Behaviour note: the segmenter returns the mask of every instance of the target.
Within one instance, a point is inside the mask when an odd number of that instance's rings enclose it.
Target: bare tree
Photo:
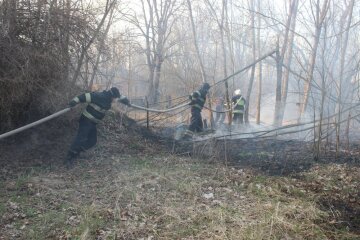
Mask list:
[[[323,62],[320,74],[321,78],[321,98],[319,120],[317,128],[317,131],[315,131],[314,140],[315,144],[314,149],[314,157],[316,161],[320,158],[321,150],[321,144],[323,136],[323,127],[324,109],[324,105],[326,97],[326,84],[327,72],[325,68],[326,64],[325,63],[326,52],[327,46],[326,35],[327,37],[327,24],[328,24],[325,20],[324,25],[324,31],[323,35],[325,36],[323,39],[323,45],[321,53],[321,57]]]
[[[344,12],[340,24],[341,24],[340,28],[340,32],[343,32],[344,26],[346,30],[344,33],[344,38],[342,42],[340,42],[341,47],[340,64],[340,70],[338,87],[337,106],[337,115],[336,136],[336,150],[337,154],[338,154],[340,146],[340,141],[341,113],[342,109],[341,105],[342,97],[342,92],[344,77],[344,70],[346,58],[346,53],[348,44],[349,32],[350,27],[352,20],[352,16],[354,5],[354,0],[351,0],[351,1]],[[342,34],[339,35],[342,41]]]
[[[203,63],[200,53],[200,52],[197,40],[196,28],[195,24],[192,10],[191,1],[189,0],[187,0],[187,3],[189,11],[191,26],[191,28],[193,36],[193,42],[195,47],[196,53],[200,66],[201,75],[202,79],[202,82],[207,82],[206,77],[205,69]]]
[[[258,88],[257,105],[256,120],[256,124],[260,124],[261,110],[261,106],[262,86],[262,62],[259,62],[257,66],[257,78]],[[257,14],[258,25],[257,32],[257,53],[258,59],[261,55],[261,49],[260,32],[262,24],[261,23],[261,15],[259,14]],[[259,12],[261,12],[261,1],[259,0],[257,1],[258,11]]]
[[[165,59],[168,48],[167,44],[173,26],[177,18],[175,14],[178,9],[177,2],[176,0],[162,0],[158,1],[154,0],[141,0],[142,19],[139,18],[136,13],[135,13],[128,17],[128,21],[135,25],[140,31],[142,36],[145,40],[145,45],[144,52],[146,56],[146,59],[149,75],[148,99],[149,103],[156,103],[159,97],[159,90],[161,71],[162,66]]]
[[[250,1],[250,4],[248,1],[249,8],[251,11],[250,15],[251,17],[251,27],[250,25],[251,36],[252,56],[253,60],[257,59],[256,58],[256,44],[255,25],[255,5],[254,1]],[[246,99],[245,110],[244,119],[247,124],[249,121],[249,111],[250,99],[254,80],[255,76],[255,69],[256,65],[252,65],[251,72],[246,95]]]
[[[93,68],[89,83],[88,82],[87,88],[90,92],[93,86],[95,77],[97,73],[102,52],[105,46],[105,41],[106,39],[112,23],[113,22],[113,18],[114,10],[116,8],[111,8],[110,13],[109,19],[104,32],[99,38],[99,42],[98,51],[95,62]]]
[[[80,73],[81,67],[82,69],[83,62],[88,50],[92,45],[95,40],[96,40],[105,21],[112,8],[114,7],[117,1],[118,0],[107,0],[106,3],[105,10],[103,15],[93,34],[87,42],[87,43],[82,46],[81,45],[81,50],[80,55],[78,59],[76,69],[72,78],[71,83],[74,85],[77,80]]]
[[[300,116],[299,120],[305,114],[308,103],[309,96],[312,84],[315,65],[316,62],[317,50],[319,43],[320,36],[323,24],[329,8],[330,3],[329,0],[323,0],[323,3],[321,9],[320,6],[320,0],[317,0],[316,4],[315,5],[315,11],[313,14],[315,18],[315,32],[312,49],[311,51],[310,60],[309,66],[307,72],[307,80],[304,87],[304,96],[300,112]]]
[[[75,5],[71,0],[59,1],[55,0],[43,1],[44,0],[31,1],[7,0],[0,2],[0,55],[0,93],[1,97],[0,104],[1,111],[0,116],[1,128],[10,128],[17,124],[26,122],[30,116],[37,115],[41,116],[64,105],[69,99],[69,95],[73,95],[76,89],[73,84],[82,75],[85,82],[88,76],[91,71],[92,59],[92,48],[97,42],[97,37],[102,30],[102,22],[99,18],[105,21],[106,14],[99,14],[97,10],[92,8],[90,4],[83,8],[83,1],[77,1]],[[106,10],[110,9],[115,2],[108,0]],[[83,46],[88,51],[77,51]],[[16,103],[23,108],[19,108],[14,105]]]
[[[289,64],[291,61],[292,48],[294,35],[294,29],[290,29],[295,26],[298,0],[292,0],[289,7],[289,10],[285,27],[285,34],[281,49],[278,50],[277,59],[276,57],[277,65],[277,73],[276,96],[275,108],[274,121],[274,125],[277,126],[281,125],[284,113],[287,93],[289,72],[288,70],[285,70],[285,74],[284,78],[282,72],[284,59],[286,52],[288,52],[288,59],[287,63]],[[283,95],[286,99],[281,100]],[[282,82],[283,81],[285,86],[282,87]]]

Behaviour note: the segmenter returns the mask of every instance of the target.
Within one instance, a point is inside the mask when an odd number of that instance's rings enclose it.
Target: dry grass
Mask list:
[[[257,174],[248,169],[233,169],[214,164],[210,164],[201,160],[159,154],[151,157],[143,155],[133,156],[112,156],[106,159],[96,159],[84,161],[72,171],[65,173],[39,173],[34,172],[27,178],[22,178],[16,186],[14,191],[1,194],[0,198],[4,203],[5,217],[9,212],[9,198],[16,202],[19,212],[29,212],[30,206],[36,214],[26,214],[27,223],[23,229],[24,219],[18,218],[12,219],[12,229],[2,228],[9,238],[15,233],[22,239],[189,239],[330,239],[335,236],[339,239],[355,239],[360,236],[350,231],[330,231],[324,225],[328,219],[328,213],[319,208],[317,194],[307,190],[297,179],[289,177],[270,177]],[[22,198],[10,197],[21,193]]]

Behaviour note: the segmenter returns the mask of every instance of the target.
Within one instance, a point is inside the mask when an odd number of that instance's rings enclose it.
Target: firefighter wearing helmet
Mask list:
[[[127,105],[131,105],[127,97],[120,94],[118,88],[112,87],[111,89],[106,91],[100,92],[95,92],[85,93],[78,96],[72,99],[69,103],[69,107],[74,108],[77,104],[82,103],[87,103],[87,107],[83,112],[79,120],[79,126],[77,135],[71,145],[66,158],[65,161],[67,168],[73,167],[75,159],[79,156],[80,153],[92,147],[96,144],[97,140],[97,124],[104,118],[105,114],[111,107],[112,102],[116,99],[121,103]]]
[[[244,122],[244,116],[246,100],[245,99],[241,94],[241,90],[240,89],[236,89],[232,98],[233,112],[233,123],[236,124],[243,124]]]
[[[203,109],[206,100],[206,96],[210,88],[210,86],[208,83],[204,83],[201,88],[197,91],[193,92],[188,98],[192,101],[188,104],[191,106],[191,118],[189,127],[185,134],[185,138],[187,138],[191,137],[193,133],[198,132],[202,132],[203,130],[203,123],[201,115],[202,107]]]

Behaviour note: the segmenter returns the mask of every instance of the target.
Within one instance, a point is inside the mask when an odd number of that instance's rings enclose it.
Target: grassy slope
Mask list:
[[[16,180],[3,182],[0,197],[0,211],[3,216],[1,230],[3,239],[11,239],[16,236],[23,239],[94,239],[100,236],[104,239],[140,239],[265,239],[358,239],[360,235],[350,231],[347,227],[341,228],[330,227],[337,222],[336,217],[321,209],[318,202],[321,191],[313,192],[306,186],[313,184],[314,172],[305,173],[304,178],[300,180],[295,178],[262,176],[245,169],[230,169],[219,165],[209,164],[196,160],[159,154],[154,156],[113,156],[105,160],[95,159],[81,161],[76,168],[67,172],[62,169],[56,171],[36,170],[21,176]],[[329,188],[334,187],[330,174],[322,183]],[[327,166],[339,169],[343,166]]]
[[[354,215],[351,219],[333,206],[339,204],[359,210],[359,168],[350,168],[345,165],[330,165],[316,166],[308,171],[292,176],[270,177],[246,168],[236,169],[204,160],[175,156],[166,153],[145,139],[133,137],[129,139],[111,130],[111,134],[101,134],[99,145],[92,151],[85,154],[74,169],[67,171],[57,162],[50,169],[43,166],[20,168],[15,175],[7,166],[2,168],[0,188],[0,239],[360,239],[360,232],[353,228],[354,223],[359,225],[359,215]]]

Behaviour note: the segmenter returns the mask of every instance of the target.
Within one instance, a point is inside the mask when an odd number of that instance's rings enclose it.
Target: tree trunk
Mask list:
[[[284,56],[285,66],[288,66],[290,69],[292,59],[294,42],[294,36],[296,25],[296,19],[298,8],[298,6],[299,0],[295,0],[292,2],[291,23],[289,37],[287,47],[288,45],[287,50]],[[278,117],[278,121],[281,126],[282,124],[285,112],[287,97],[288,90],[288,86],[290,71],[288,68],[285,68],[284,72],[282,75],[282,85],[281,100],[281,104]]]
[[[251,69],[251,75],[250,77],[247,91],[246,96],[245,112],[244,117],[245,123],[249,123],[249,111],[250,99],[253,85],[255,73],[255,69],[256,65],[253,65]],[[252,11],[251,15],[251,19],[252,45],[252,53],[253,61],[257,60],[256,59],[256,45],[255,26],[255,12],[254,1],[251,1],[251,5],[250,7]]]
[[[227,0],[223,0],[222,3],[222,11],[220,29],[221,38],[221,42],[223,57],[223,65],[224,77],[227,77],[228,73],[227,72],[227,57],[225,44],[224,37],[225,34],[224,29],[225,13],[225,9],[227,4]],[[232,122],[232,115],[230,99],[229,94],[228,84],[228,80],[227,79],[224,83],[225,87],[225,95],[229,112],[228,113],[228,122],[230,126]]]
[[[304,90],[304,96],[302,104],[299,119],[300,121],[306,111],[307,106],[310,92],[313,79],[313,75],[315,67],[317,51],[318,45],[323,23],[327,13],[329,5],[329,0],[324,0],[321,10],[320,11],[319,0],[317,1],[315,17],[316,15],[315,29],[314,44],[312,48],[310,59],[310,61],[307,78],[307,82],[305,83]]]
[[[278,52],[276,60],[277,64],[277,73],[276,96],[275,108],[274,119],[274,126],[278,126],[282,125],[282,118],[283,114],[282,113],[283,111],[282,106],[284,101],[282,99],[282,89],[283,91],[282,82],[283,80],[282,69],[284,58],[288,48],[289,43],[290,44],[292,45],[292,42],[289,42],[289,36],[291,23],[297,20],[293,18],[295,18],[297,9],[297,1],[299,0],[292,0],[290,4],[289,9],[287,20],[285,28],[285,34],[281,50],[280,52],[279,41],[278,39]]]
[[[259,125],[261,121],[260,119],[261,115],[261,106],[262,86],[262,62],[260,61],[257,66],[257,75],[258,89],[257,104],[256,123],[257,124]],[[257,17],[258,21],[257,36],[257,50],[258,58],[260,58],[261,54],[261,45],[260,36],[261,22],[261,18],[259,14]],[[258,0],[257,5],[258,3],[258,12],[261,12],[261,2],[262,1]]]
[[[78,60],[76,69],[71,82],[73,86],[76,82],[79,75],[80,75],[80,71],[83,64],[84,59],[87,51],[93,43],[98,36],[103,25],[111,9],[115,6],[116,0],[113,0],[111,3],[110,0],[107,0],[107,2],[104,14],[93,35],[90,39],[86,45],[82,46],[82,47],[79,59]]]
[[[323,68],[322,75],[322,82],[321,89],[322,89],[321,93],[321,97],[320,114],[318,125],[317,138],[315,152],[315,160],[319,160],[320,158],[321,151],[322,133],[322,126],[323,120],[324,106],[326,94],[326,92],[325,87],[326,89],[325,82],[325,71]],[[325,49],[326,44],[326,39],[324,42],[324,51],[326,48]],[[314,136],[314,140],[316,138],[315,134]]]
[[[282,125],[279,123],[279,115],[281,104],[281,89],[282,71],[282,58],[280,54],[279,47],[279,41],[278,39],[277,45],[276,58],[275,56],[276,62],[276,69],[277,75],[276,73],[277,78],[276,85],[276,99],[275,103],[274,120],[273,124],[274,126],[278,126]],[[283,49],[285,48],[284,46]]]
[[[148,99],[150,104],[158,103],[159,93],[160,80],[162,65],[166,56],[165,53],[165,48],[166,42],[171,31],[171,25],[169,28],[168,23],[173,24],[170,20],[174,12],[175,1],[163,0],[159,1],[153,0],[147,0],[147,5],[148,9],[146,9],[145,5],[143,0],[142,1],[142,10],[145,17],[146,33],[142,28],[142,24],[138,24],[137,26],[142,32],[146,39],[146,49],[147,61],[149,72],[149,78]],[[147,14],[149,16],[149,20],[146,19]]]
[[[93,68],[91,77],[89,83],[87,87],[88,90],[91,91],[94,83],[94,79],[96,75],[98,68],[98,67],[102,53],[105,44],[105,40],[108,34],[111,24],[112,24],[113,14],[115,8],[112,8],[110,14],[108,22],[104,33],[101,37],[100,39],[100,43],[98,49],[98,53],[96,59],[96,61]]]
[[[69,51],[70,41],[70,27],[71,7],[71,0],[66,0],[66,2],[64,6],[65,9],[63,9],[64,13],[63,12],[64,29],[61,35],[59,35],[63,38],[62,41],[62,48],[63,58],[64,62],[63,67],[64,68],[62,72],[64,81],[69,81],[70,67],[71,62],[70,57]],[[62,31],[61,28],[60,31]]]
[[[336,126],[336,134],[337,132],[336,141],[336,152],[338,153],[340,149],[340,143],[341,119],[341,114],[342,108],[341,104],[342,98],[342,85],[344,78],[344,71],[348,41],[349,35],[349,31],[352,19],[352,16],[354,4],[354,0],[352,0],[348,8],[345,13],[344,21],[343,21],[339,24],[342,24],[341,29],[341,33],[344,28],[346,17],[348,17],[346,25],[345,37],[343,42],[340,42],[341,50],[340,68],[339,85],[338,94],[337,101],[338,99],[337,106],[337,120],[338,124]],[[342,37],[340,34],[340,39],[342,39]]]

